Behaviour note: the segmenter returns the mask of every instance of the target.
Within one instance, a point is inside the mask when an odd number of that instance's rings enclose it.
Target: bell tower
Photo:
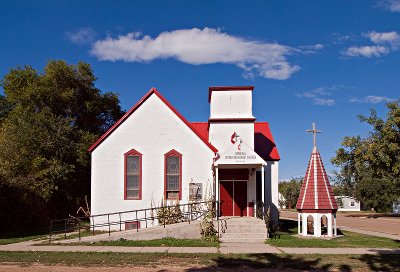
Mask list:
[[[252,110],[252,93],[255,86],[215,86],[209,88],[210,117],[208,122],[209,128],[209,142],[221,152],[226,150],[235,143],[235,142],[239,136],[245,143],[254,150],[254,123],[256,119],[253,115]]]

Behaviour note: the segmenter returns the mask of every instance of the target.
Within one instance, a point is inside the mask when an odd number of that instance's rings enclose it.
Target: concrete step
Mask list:
[[[247,226],[251,225],[258,226],[265,226],[265,224],[264,222],[254,221],[226,221],[226,225],[230,226],[234,225],[243,226]],[[220,223],[223,224],[225,224],[225,222]]]
[[[222,236],[222,238],[257,238],[264,238],[264,239],[268,238],[268,234],[266,233],[224,233]]]
[[[263,220],[258,218],[252,217],[228,217],[226,218],[222,217],[219,219],[233,222],[245,222],[243,221],[250,222],[256,222],[258,221],[263,222]]]
[[[219,240],[223,243],[264,243],[265,239],[263,238],[222,238]]]
[[[227,227],[222,229],[226,232],[221,233],[220,241],[224,243],[263,243],[268,237],[267,230],[265,226],[265,222],[260,219],[252,217],[234,217],[230,218],[226,218],[222,225]]]
[[[246,234],[244,233],[258,234],[267,233],[267,231],[264,227],[264,229],[231,229],[221,230],[222,233],[234,233],[239,234],[241,233]]]
[[[253,225],[249,226],[241,225],[233,225],[231,226],[227,226],[226,230],[224,227],[223,229],[227,232],[263,232],[267,230],[265,226],[264,225],[258,226],[260,225]]]

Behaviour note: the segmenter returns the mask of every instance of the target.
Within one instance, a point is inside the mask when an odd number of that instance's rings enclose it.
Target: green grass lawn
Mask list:
[[[358,248],[400,248],[400,241],[393,240],[388,238],[367,235],[345,231],[340,231],[344,236],[329,240],[313,238],[300,238],[293,235],[297,235],[297,222],[290,220],[281,220],[280,239],[276,238],[267,240],[266,243],[277,247],[312,247],[331,248],[335,247]]]
[[[21,233],[6,233],[4,234],[0,234],[0,245],[10,244],[15,243],[32,240],[41,240],[46,239],[46,235],[44,234]]]
[[[75,243],[70,243],[66,244],[64,243],[58,245],[79,245],[102,246],[117,246],[140,247],[164,247],[162,246],[171,247],[219,247],[219,241],[208,241],[200,239],[178,239],[170,237],[166,237],[161,239],[147,240],[131,240],[121,239],[114,241],[104,241],[91,243],[87,242]]]
[[[51,265],[59,265],[89,267],[125,267],[134,266],[163,267],[183,267],[188,268],[184,271],[217,271],[221,268],[238,271],[250,270],[264,268],[269,268],[275,271],[296,269],[296,271],[301,270],[318,271],[322,270],[347,271],[355,270],[360,271],[398,271],[400,268],[399,255],[320,255],[316,254],[304,255],[272,254],[231,254],[227,255],[219,254],[177,254],[155,253],[114,253],[84,252],[37,252],[0,252],[0,263],[14,263],[26,266],[34,264]]]

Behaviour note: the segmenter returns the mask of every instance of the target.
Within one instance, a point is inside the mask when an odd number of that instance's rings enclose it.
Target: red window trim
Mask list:
[[[131,150],[125,153],[124,156],[124,200],[142,200],[142,154],[136,150],[135,149],[131,149]],[[139,198],[127,197],[127,157],[131,155],[132,156],[139,156]]]
[[[179,157],[179,200],[182,200],[182,154],[177,151],[173,149],[165,154],[164,155],[164,199],[167,200],[174,200],[172,199],[167,199],[167,157],[173,157],[171,156],[178,157]]]
[[[127,226],[132,224],[136,224],[137,225],[137,229],[140,229],[140,221],[128,221],[130,222],[125,222],[125,230],[128,230]],[[134,229],[129,229],[132,230],[136,230],[136,228],[132,228]]]

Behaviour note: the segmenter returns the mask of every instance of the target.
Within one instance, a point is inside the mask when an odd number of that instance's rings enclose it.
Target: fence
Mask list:
[[[97,230],[106,230],[110,236],[112,231],[121,231],[126,229],[126,223],[136,223],[136,231],[139,231],[139,228],[147,228],[150,226],[159,225],[163,225],[164,227],[169,224],[181,222],[190,222],[198,219],[208,212],[212,211],[219,210],[218,202],[214,201],[205,201],[203,202],[196,202],[185,204],[165,205],[158,207],[119,212],[101,214],[81,217],[72,217],[64,219],[54,220],[50,221],[50,227],[49,242],[51,242],[54,235],[63,234],[65,239],[67,237],[67,233],[78,232],[79,241],[81,240],[82,230],[90,230],[93,236]],[[212,214],[217,218],[217,223],[219,218],[218,212]],[[217,227],[219,232],[219,223]]]

